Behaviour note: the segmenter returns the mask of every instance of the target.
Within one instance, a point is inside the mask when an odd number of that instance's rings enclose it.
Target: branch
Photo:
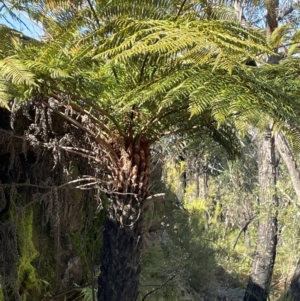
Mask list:
[[[159,194],[155,194],[150,196],[145,199],[142,205],[143,210],[149,206],[151,202],[156,201],[160,201],[165,199],[166,197],[165,193],[157,193]]]
[[[143,301],[151,294],[160,289],[161,289],[169,282],[177,276],[177,274],[174,275],[168,279],[162,284],[158,287],[154,289],[145,295],[142,300]]]
[[[30,18],[31,17],[25,14],[15,6],[8,7],[7,4],[8,4],[7,1],[2,2],[6,9],[10,11],[10,13],[12,13],[11,10],[12,8],[18,12],[21,15],[25,18],[30,22],[32,23],[42,31],[49,37],[53,40],[53,36],[43,27],[38,24],[38,22]],[[25,22],[18,18],[18,19],[26,28],[30,33],[31,31],[28,27]],[[15,26],[9,22],[7,23],[11,24],[15,29]],[[35,39],[31,38],[29,39],[33,40]],[[9,5],[11,5],[10,3]]]
[[[170,135],[179,133],[183,132],[187,132],[188,131],[197,129],[203,126],[204,125],[196,125],[188,128],[184,128],[172,131],[167,131],[158,136],[158,138],[159,138]]]
[[[257,217],[255,216],[253,217],[247,221],[246,222],[242,228],[240,230],[235,240],[233,247],[234,250],[240,237],[242,233],[243,232],[247,230],[247,228],[252,221]]]
[[[86,99],[82,100],[89,105],[97,111],[101,113],[104,117],[105,116],[112,121],[112,122],[116,127],[116,128],[121,136],[123,133],[121,128],[115,118],[112,116],[106,111],[93,104],[92,101]]]
[[[280,191],[280,192],[288,201],[289,202],[297,206],[298,209],[300,209],[300,204],[295,201],[279,187],[277,187]]]
[[[100,167],[105,168],[110,172],[111,172],[111,168],[107,164],[103,163],[103,157],[102,155],[101,159],[96,156],[92,151],[81,148],[75,147],[70,147],[57,144],[54,145],[51,143],[42,142],[37,140],[35,136],[31,135],[28,136],[28,138],[21,136],[16,135],[11,132],[8,131],[0,128],[0,132],[2,132],[10,137],[28,141],[30,143],[33,145],[37,145],[48,149],[52,149],[55,147],[54,146],[65,151],[82,157],[85,158],[93,160],[98,163],[102,163]]]
[[[151,200],[152,201],[160,199],[165,199],[165,195],[166,197],[165,193],[157,193],[159,194],[155,194],[150,196],[145,199],[145,201]]]
[[[0,187],[8,187],[12,185],[20,187],[29,187],[43,189],[52,189],[56,186],[51,186],[39,185],[27,183],[12,183],[10,184],[0,184]],[[85,177],[87,178],[82,178],[73,180],[63,184],[55,188],[60,189],[64,188],[67,186],[72,184],[77,183],[84,181],[89,181],[93,180],[93,181],[97,178],[93,177]],[[70,189],[69,186],[68,189]]]
[[[280,21],[285,17],[294,11],[294,7],[292,6],[291,6],[283,12],[280,16],[278,16],[277,20]]]
[[[116,70],[114,66],[112,66],[112,70],[117,83],[118,85],[119,83],[119,81],[118,76]]]
[[[86,288],[92,285],[92,283],[87,284],[82,286],[77,287],[76,285],[76,287],[72,287],[66,290],[65,291],[52,296],[49,298],[45,300],[47,301],[53,301],[57,299],[57,298],[62,296],[66,296],[66,294]]]
[[[137,195],[133,193],[125,193],[113,191],[103,188],[98,187],[100,182],[108,184],[107,183],[109,182],[102,181],[98,178],[92,177],[85,177],[87,178],[82,178],[70,181],[59,186],[49,186],[39,185],[27,183],[16,183],[4,184],[0,184],[0,187],[5,188],[9,188],[10,186],[23,187],[28,187],[41,189],[45,189],[50,190],[41,195],[41,197],[26,204],[22,207],[21,206],[21,210],[23,210],[32,205],[38,202],[40,202],[53,191],[53,189],[59,190],[64,189],[70,190],[71,189],[78,189],[85,190],[98,189],[103,192],[106,193],[118,195],[132,195],[137,198]],[[93,180],[94,182],[81,185],[74,186],[72,187],[68,187],[72,184],[77,183],[84,181],[84,180],[88,181],[92,181]],[[89,187],[85,188],[86,185],[96,185],[93,187]]]
[[[244,15],[243,11],[243,7],[244,3],[235,0],[234,2],[233,0],[233,5],[235,10],[236,16],[239,23],[243,23],[243,22],[247,23],[247,22]]]
[[[78,148],[62,146],[58,145],[57,147],[61,149],[67,151],[65,152],[73,153],[73,154],[81,156],[85,158],[91,159],[98,163],[102,163],[103,162],[103,158],[101,159],[97,158],[97,157],[90,154],[83,149],[78,149]],[[53,148],[53,146],[52,144],[47,147],[49,148]],[[42,146],[47,146],[44,144],[42,144]]]

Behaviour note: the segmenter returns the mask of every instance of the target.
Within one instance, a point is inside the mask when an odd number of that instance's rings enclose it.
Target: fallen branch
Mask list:
[[[143,301],[151,294],[160,289],[161,289],[169,282],[177,276],[177,274],[174,275],[166,280],[165,282],[158,287],[149,292],[143,297],[142,301]]]
[[[244,233],[247,229],[250,223],[254,220],[256,216],[253,216],[252,218],[247,221],[246,222],[242,228],[240,230],[235,240],[233,247],[234,250],[240,237],[243,231]]]
[[[147,208],[153,201],[160,201],[165,199],[166,197],[165,193],[157,193],[159,194],[155,194],[150,196],[145,199],[142,205],[143,209]]]

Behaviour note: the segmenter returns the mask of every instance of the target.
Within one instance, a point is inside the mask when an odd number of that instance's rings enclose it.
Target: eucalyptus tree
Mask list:
[[[284,134],[291,138],[291,134],[286,131],[274,135],[274,130],[280,130],[276,121],[269,116],[269,123],[265,125],[264,136],[255,139],[257,144],[258,150],[259,185],[260,185],[259,203],[261,210],[261,217],[259,221],[257,244],[255,254],[244,300],[267,300],[270,288],[275,261],[278,236],[278,197],[276,189],[276,169],[277,165],[276,160],[275,145],[288,168],[296,193],[298,189],[295,184],[299,178],[299,173],[295,168],[295,162],[290,148]],[[281,85],[295,85],[295,91],[298,84],[296,79],[293,74],[294,65],[294,61],[289,55],[294,52],[287,41],[283,39],[284,31],[289,36],[288,39],[293,40],[292,33],[293,29],[285,24],[281,26],[279,25],[288,19],[296,21],[297,12],[294,4],[290,1],[283,3],[283,4],[276,0],[272,1],[263,1],[255,3],[247,3],[248,12],[246,16],[251,17],[248,11],[257,12],[260,16],[258,25],[265,26],[266,38],[272,45],[277,55],[272,55],[267,58],[267,63],[273,66],[264,66],[267,76],[266,80],[272,80],[276,81]],[[298,121],[287,120],[286,127],[293,131],[298,127]],[[247,23],[241,3],[246,7],[246,2],[241,1],[239,7],[239,15],[243,17],[243,21]],[[297,102],[297,97],[294,93],[293,97]],[[285,30],[287,26],[290,30]],[[298,139],[296,134],[294,138]],[[289,87],[290,91],[294,90]]]
[[[233,21],[217,20],[203,11],[205,5],[191,1],[143,0],[137,1],[118,0],[105,3],[101,1],[65,1],[37,1],[12,3],[14,8],[24,11],[40,23],[46,34],[43,40],[24,41],[15,34],[5,29],[2,34],[5,42],[0,52],[1,94],[1,105],[9,106],[7,99],[13,99],[13,112],[22,106],[34,115],[23,135],[33,144],[40,144],[54,151],[55,160],[59,160],[59,152],[71,152],[89,158],[95,173],[92,183],[87,183],[85,188],[95,185],[105,191],[109,197],[108,217],[104,227],[104,240],[101,255],[101,273],[99,277],[98,300],[137,300],[140,270],[140,255],[144,230],[144,215],[148,204],[154,197],[149,195],[149,175],[152,144],[164,136],[181,132],[200,134],[199,129],[204,128],[213,133],[223,126],[249,119],[263,110],[266,115],[272,114],[282,126],[287,118],[293,118],[293,105],[287,92],[269,81],[261,82],[257,73],[243,63],[250,59],[255,60],[257,53],[272,53],[260,32],[254,29],[245,28]],[[12,124],[17,123],[13,113]]]

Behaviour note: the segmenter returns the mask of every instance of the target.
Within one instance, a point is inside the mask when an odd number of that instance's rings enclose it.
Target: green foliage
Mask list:
[[[109,2],[95,1],[91,7],[80,1],[73,6],[65,1],[22,2],[23,7],[30,16],[42,24],[46,35],[42,41],[28,40],[24,43],[15,33],[13,42],[7,42],[9,47],[3,48],[0,63],[0,104],[5,105],[10,97],[20,101],[38,97],[38,95],[53,96],[60,102],[66,99],[77,105],[88,115],[92,107],[97,113],[92,116],[102,128],[104,136],[109,137],[115,130],[121,135],[143,136],[154,142],[163,136],[178,130],[199,136],[199,129],[208,128],[214,139],[219,139],[230,148],[234,141],[233,126],[245,133],[249,123],[262,127],[261,120],[272,118],[275,122],[274,131],[285,130],[291,141],[298,145],[300,141],[297,116],[299,87],[297,73],[287,76],[278,76],[283,72],[291,72],[287,65],[269,66],[265,64],[259,68],[246,67],[244,62],[250,59],[260,61],[258,54],[269,56],[272,52],[262,32],[250,27],[244,27],[234,21],[233,10],[224,4],[204,4],[194,5],[176,0],[172,1],[161,0],[157,1],[141,0],[134,2],[127,0]],[[271,40],[271,46],[277,45],[287,35],[288,27],[281,27]],[[7,39],[7,31],[4,27],[2,34]],[[296,124],[291,128],[290,123]]]
[[[187,184],[184,195],[184,210],[178,210],[178,214],[190,215],[184,226],[180,225],[178,229],[184,228],[184,233],[193,244],[199,248],[195,238],[205,241],[212,250],[210,255],[204,253],[201,261],[215,261],[205,268],[212,271],[211,279],[222,286],[245,286],[251,268],[257,233],[257,224],[264,216],[267,208],[258,206],[257,201],[259,191],[257,175],[257,155],[255,146],[247,138],[241,141],[244,146],[240,157],[233,161],[227,161],[219,148],[219,152],[210,150],[204,158],[203,150],[197,152],[192,148],[186,147],[184,151],[185,159],[185,171],[187,175]],[[285,284],[292,276],[299,254],[299,225],[298,221],[299,209],[287,169],[281,161],[278,167],[278,178],[277,193],[279,197],[279,242],[277,250],[277,259],[274,269],[274,278],[272,282],[272,299],[276,299],[285,288]],[[167,185],[178,194],[183,194],[183,189],[181,185],[179,165],[169,162],[165,171],[165,180],[171,182]],[[201,172],[206,171],[207,179],[207,193],[205,198],[197,196],[200,192],[196,190],[197,170]],[[200,267],[194,263],[201,259],[193,259],[194,265],[189,267],[189,272],[195,270],[197,275]],[[171,234],[172,226],[168,219],[169,226],[167,231]],[[241,230],[249,220],[250,222],[245,231]],[[192,254],[198,253],[189,246],[186,250],[190,249]],[[195,236],[189,234],[185,227],[189,228]],[[176,241],[175,237],[171,236],[172,244]],[[182,237],[184,247],[188,245]],[[203,164],[209,168],[203,169]],[[178,215],[174,220],[179,221]]]
[[[142,255],[142,269],[140,289],[141,293],[140,299],[151,291],[157,289],[146,299],[153,300],[181,300],[185,297],[192,301],[200,293],[209,287],[209,283],[216,267],[212,250],[209,243],[204,237],[202,216],[190,214],[186,211],[179,210],[171,201],[163,204],[156,204],[153,209],[155,218],[149,226],[151,230],[145,237],[145,241],[146,247]]]
[[[203,161],[203,155],[195,158],[196,154],[193,150],[186,149],[186,157],[185,168],[188,184],[185,189],[184,200],[184,208],[188,210],[177,214],[189,215],[188,220],[182,225],[176,225],[176,228],[184,230],[181,239],[183,245],[190,255],[191,261],[187,268],[191,276],[190,285],[196,289],[201,287],[199,276],[203,279],[215,278],[226,286],[229,280],[231,284],[240,285],[245,280],[251,265],[251,260],[254,244],[250,247],[243,243],[244,235],[238,241],[237,247],[233,248],[240,229],[251,215],[253,210],[251,203],[256,197],[248,193],[252,188],[255,192],[256,163],[252,153],[254,150],[247,144],[248,150],[241,158],[234,162],[225,160],[220,161],[215,156],[223,153],[219,146],[219,153],[216,149],[207,153]],[[196,195],[196,181],[200,180],[194,177],[195,167],[209,163],[218,166],[218,172],[208,173],[208,187],[205,199]],[[179,169],[169,163],[168,167],[165,172],[171,174],[165,178],[171,188],[180,189]],[[251,241],[255,238],[255,231],[250,224],[248,233]],[[202,270],[211,272],[207,275],[202,275]],[[194,262],[203,262],[198,267]],[[177,169],[177,178],[174,176]],[[177,223],[180,218],[176,217]]]
[[[171,280],[164,286],[161,285],[164,283],[174,275],[174,270],[171,266],[175,264],[175,260],[171,258],[168,248],[158,244],[143,252],[142,259],[142,263],[143,267],[141,276],[140,287],[140,295],[139,300],[142,300],[143,296],[147,293],[156,289],[158,289],[147,298],[149,300],[158,300],[159,298],[163,298],[163,300],[180,300],[180,292],[178,288],[180,281],[178,276]]]
[[[67,97],[87,111],[94,105],[106,120],[97,119],[99,123],[109,124],[110,132],[116,129],[123,134],[133,130],[134,134],[143,134],[154,141],[170,130],[178,129],[195,132],[202,127],[216,127],[227,122],[229,116],[238,112],[249,122],[249,111],[255,116],[265,103],[266,113],[273,114],[285,105],[290,106],[283,94],[273,93],[271,87],[266,86],[257,73],[250,70],[243,65],[246,59],[256,59],[258,53],[271,53],[263,35],[259,31],[243,27],[229,19],[216,20],[216,7],[185,5],[178,11],[182,3],[178,1],[156,1],[144,0],[136,2],[122,0],[104,5],[101,1],[96,1],[93,8],[85,6],[80,1],[77,8],[72,9],[63,1],[58,1],[59,8],[54,9],[56,1],[43,1],[34,5],[24,2],[27,12],[44,25],[48,36],[41,41],[14,42],[0,62],[5,89],[0,88],[4,98],[16,97],[20,100],[26,100],[41,94]],[[265,102],[265,89],[268,89],[269,100]],[[281,118],[288,114],[280,109]],[[51,6],[51,14],[47,8]]]
[[[41,291],[42,283],[36,269],[32,264],[32,263],[39,255],[34,245],[33,240],[33,209],[27,209],[20,217],[18,220],[18,228],[17,226],[18,234],[19,260],[18,261],[18,281],[20,288],[23,292],[22,297],[24,301],[28,300],[32,300],[33,296]]]
[[[94,290],[90,287],[85,287],[87,288],[81,289],[81,294],[79,295],[83,298],[79,300],[86,301],[94,301],[94,297],[92,297],[96,295],[96,291]]]

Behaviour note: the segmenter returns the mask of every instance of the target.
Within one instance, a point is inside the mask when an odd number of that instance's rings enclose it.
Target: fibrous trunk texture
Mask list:
[[[101,254],[101,272],[99,278],[98,301],[137,301],[138,293],[139,276],[141,270],[140,263],[140,259],[144,225],[143,201],[147,198],[149,184],[148,184],[150,160],[150,155],[149,144],[137,138],[133,143],[125,142],[126,148],[117,152],[120,157],[119,169],[115,171],[115,177],[112,189],[114,191],[110,195],[109,214],[105,226],[103,237],[103,246]]]
[[[249,278],[246,292],[244,297],[244,301],[266,301],[268,296],[276,254],[277,240],[277,232],[278,228],[277,221],[277,212],[278,200],[276,194],[276,171],[275,150],[274,139],[271,135],[271,131],[269,128],[264,134],[264,138],[258,140],[258,166],[259,172],[260,194],[259,200],[260,214],[256,247],[251,273]]]

